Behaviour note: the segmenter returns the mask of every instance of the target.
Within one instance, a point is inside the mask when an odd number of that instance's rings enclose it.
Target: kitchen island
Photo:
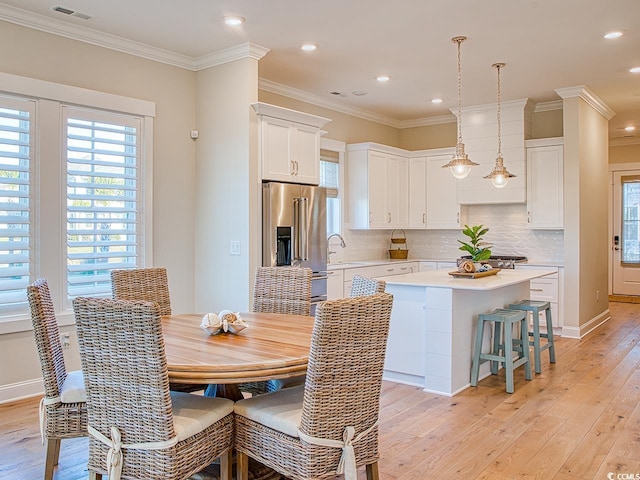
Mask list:
[[[385,362],[384,379],[421,386],[425,391],[452,396],[469,387],[473,348],[478,314],[489,312],[496,308],[505,308],[509,304],[529,297],[529,281],[555,272],[551,270],[521,270],[517,269],[500,270],[498,274],[480,278],[455,278],[447,274],[451,269],[429,271],[382,277],[387,283],[386,291],[394,295],[394,300]],[[480,379],[489,375],[489,363],[481,365]],[[485,332],[484,349],[488,349],[490,342],[489,332]]]

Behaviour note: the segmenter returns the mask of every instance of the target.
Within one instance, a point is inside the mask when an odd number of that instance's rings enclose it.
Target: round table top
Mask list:
[[[225,333],[210,335],[200,327],[202,314],[185,314],[166,316],[162,318],[162,327],[170,382],[186,384],[232,384],[298,376],[306,372],[311,341],[314,318],[306,316],[264,313],[241,313],[241,317],[249,326],[237,334]]]

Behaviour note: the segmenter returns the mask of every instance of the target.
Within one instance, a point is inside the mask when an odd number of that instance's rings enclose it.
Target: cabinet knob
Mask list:
[[[387,223],[391,223],[391,214],[392,213],[388,212],[388,219]]]
[[[423,212],[422,219],[422,223],[425,224],[426,224],[426,213]]]

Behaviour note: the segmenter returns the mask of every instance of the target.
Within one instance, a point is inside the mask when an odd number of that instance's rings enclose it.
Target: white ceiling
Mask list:
[[[585,85],[617,114],[610,120],[610,139],[633,135],[640,140],[640,74],[629,74],[628,68],[640,66],[640,0],[394,0],[192,0],[3,0],[0,4],[0,19],[122,50],[194,70],[203,67],[215,53],[249,42],[270,49],[258,64],[262,84],[333,105],[391,125],[410,126],[441,120],[456,108],[456,47],[450,38],[462,34],[469,38],[462,45],[462,94],[464,106],[496,103],[496,71],[490,66],[497,61],[507,63],[501,74],[503,101],[530,98],[533,102],[551,107],[560,100],[555,89]],[[232,13],[247,18],[243,26],[233,28],[223,25],[223,17]],[[89,21],[51,11],[56,4],[92,17]],[[621,29],[626,35],[616,40],[603,40],[604,32]],[[305,42],[316,42],[318,50],[305,54],[299,47]],[[379,84],[374,77],[384,72],[393,78],[386,84]],[[441,96],[445,102],[435,106],[428,100]],[[631,124],[638,129],[631,135],[622,129]],[[365,91],[368,95],[356,96],[353,91]]]

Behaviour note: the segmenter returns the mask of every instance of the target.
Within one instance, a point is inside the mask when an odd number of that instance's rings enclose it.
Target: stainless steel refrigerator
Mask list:
[[[263,266],[289,266],[308,267],[313,271],[312,286],[312,313],[315,313],[315,304],[327,299],[327,272],[326,197],[326,188],[306,185],[269,182],[263,184]]]

